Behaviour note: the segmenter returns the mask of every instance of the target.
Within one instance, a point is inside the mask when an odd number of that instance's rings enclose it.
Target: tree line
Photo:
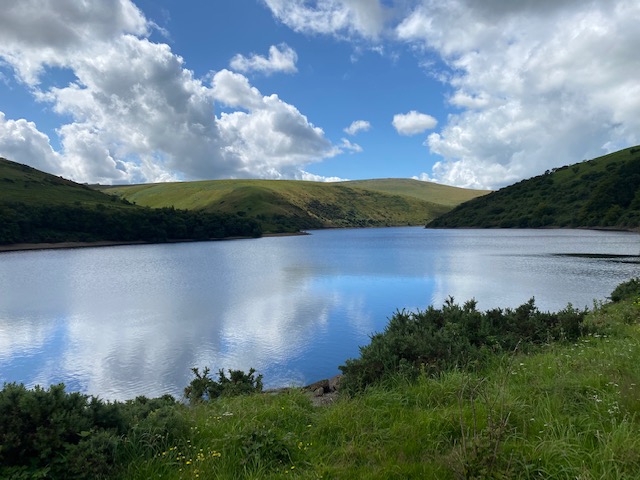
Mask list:
[[[143,207],[119,208],[101,204],[91,207],[80,205],[27,205],[16,202],[0,203],[0,244],[84,241],[134,241],[163,242],[177,240],[201,240],[231,237],[259,237],[262,233],[260,224],[256,220],[229,214],[212,213],[203,211],[190,211],[167,208],[154,209]]]

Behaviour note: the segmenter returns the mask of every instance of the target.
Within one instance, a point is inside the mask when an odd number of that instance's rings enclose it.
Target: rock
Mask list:
[[[304,387],[304,390],[314,392],[321,388],[324,394],[329,392],[329,381],[330,380],[324,379]]]
[[[319,387],[313,391],[314,396],[316,397],[320,397],[324,395],[325,393],[325,391],[323,387]]]
[[[339,391],[340,384],[342,377],[341,373],[328,380],[328,388],[329,392],[334,392]]]

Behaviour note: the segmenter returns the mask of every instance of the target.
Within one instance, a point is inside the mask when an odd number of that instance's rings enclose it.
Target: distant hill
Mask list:
[[[542,175],[509,186],[487,195],[462,204],[426,225],[430,228],[446,228],[469,227],[479,228],[512,227],[527,228],[550,227],[594,227],[629,229],[637,229],[640,225],[640,146],[623,150],[587,161],[547,171]]]
[[[159,242],[171,240],[184,240],[218,238],[233,236],[259,236],[262,232],[256,220],[241,218],[235,215],[182,211],[171,209],[152,209],[134,205],[126,201],[74,182],[42,172],[31,167],[0,158],[0,246],[21,243],[52,243],[109,241],[114,242]]]
[[[374,180],[329,183],[287,180],[220,180],[100,187],[104,191],[140,205],[152,207],[173,207],[183,209],[230,213],[257,219],[266,231],[282,231],[315,228],[384,226],[401,225],[423,225],[428,221],[448,211],[455,205],[489,192],[463,189],[408,179],[382,179]]]
[[[50,205],[81,205],[91,207],[99,205],[122,208],[133,208],[133,206],[96,190],[86,185],[79,184],[41,171],[34,168],[5,159],[0,157],[0,203],[16,202],[31,206]]]

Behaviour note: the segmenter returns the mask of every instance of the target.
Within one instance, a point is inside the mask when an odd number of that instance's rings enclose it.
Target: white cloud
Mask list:
[[[356,135],[360,132],[364,132],[368,131],[371,127],[370,122],[363,120],[357,120],[352,122],[350,126],[344,129],[344,132],[352,136]]]
[[[148,33],[149,25],[140,10],[129,0],[106,0],[98,2],[79,2],[75,0],[61,0],[43,2],[39,0],[22,0],[18,2],[4,2],[0,19],[0,55],[13,65],[21,79],[29,84],[36,84],[44,65],[65,66],[74,56],[83,55],[97,43],[114,39],[125,33],[140,35]]]
[[[21,2],[0,20],[14,19],[20,27],[0,32],[0,55],[30,87],[37,100],[50,103],[54,111],[72,120],[56,130],[62,149],[58,152],[53,150],[50,139],[30,122],[0,119],[0,155],[79,181],[112,183],[243,177],[294,178],[304,166],[342,152],[326,139],[322,130],[312,124],[295,107],[284,102],[275,95],[264,96],[242,75],[223,70],[214,75],[212,85],[206,85],[184,66],[183,59],[172,52],[168,45],[155,43],[136,35],[146,35],[148,26],[138,9],[126,0],[113,1],[75,6],[76,2],[62,1],[54,6],[48,3]],[[37,81],[51,65],[66,68],[74,74],[76,80],[64,87],[40,87]],[[40,40],[38,31],[49,14],[54,24]],[[213,109],[216,101],[238,111],[226,111],[216,116]],[[66,13],[69,21],[59,26]]]
[[[351,142],[347,139],[346,138],[342,138],[341,150],[342,149],[347,150],[351,152],[352,153],[359,153],[363,151],[362,147],[359,145]]]
[[[39,131],[33,122],[29,122],[24,119],[14,120],[7,120],[4,113],[0,111],[0,156],[8,159],[17,161],[45,171],[59,174],[59,158],[55,151],[51,147],[48,137]]]
[[[311,2],[304,0],[263,0],[273,13],[275,17],[295,31],[307,33],[318,33],[350,37],[361,36],[370,39],[376,39],[382,32],[385,21],[386,13],[384,8],[379,0],[318,0]]]
[[[422,133],[427,130],[435,128],[438,122],[435,118],[429,115],[413,110],[405,114],[397,114],[393,116],[392,124],[399,134],[404,135],[414,135]]]
[[[341,153],[324,136],[323,130],[315,126],[293,106],[282,101],[275,95],[262,97],[258,90],[249,86],[247,79],[241,75],[224,70],[215,74],[213,93],[218,101],[245,109],[247,112],[239,111],[228,113],[222,113],[217,122],[220,131],[224,154],[236,159],[241,163],[236,172],[242,176],[255,175],[267,178],[278,178],[280,169],[290,170],[295,167]]]
[[[450,104],[464,109],[461,113],[452,115],[440,133],[430,135],[426,143],[432,152],[445,158],[433,167],[433,178],[441,182],[464,186],[496,188],[542,172],[549,168],[590,158],[640,141],[640,106],[640,61],[635,46],[640,44],[640,4],[632,0],[581,2],[576,0],[528,2],[454,0],[443,4],[424,0],[397,28],[398,38],[438,52],[451,68],[448,81],[454,90],[449,99]]]
[[[348,181],[348,179],[344,179],[339,177],[327,177],[315,174],[310,173],[305,171],[300,171],[294,178],[297,180],[311,181],[320,182],[339,182]]]
[[[286,44],[282,44],[279,46],[271,46],[269,49],[269,58],[254,54],[248,58],[239,54],[233,57],[230,63],[231,68],[238,71],[245,72],[257,71],[269,75],[276,72],[293,73],[297,72],[296,64],[297,60],[297,55],[295,51]]]

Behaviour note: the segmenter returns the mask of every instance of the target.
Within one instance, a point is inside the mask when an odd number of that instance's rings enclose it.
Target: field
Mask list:
[[[302,227],[312,228],[335,227],[407,225],[421,225],[447,211],[461,202],[489,192],[461,189],[407,179],[381,179],[374,180],[333,183],[279,180],[223,180],[106,187],[101,189],[107,193],[121,197],[136,204],[152,207],[173,207],[181,209],[215,211],[252,217],[272,227],[284,218],[293,219]]]

